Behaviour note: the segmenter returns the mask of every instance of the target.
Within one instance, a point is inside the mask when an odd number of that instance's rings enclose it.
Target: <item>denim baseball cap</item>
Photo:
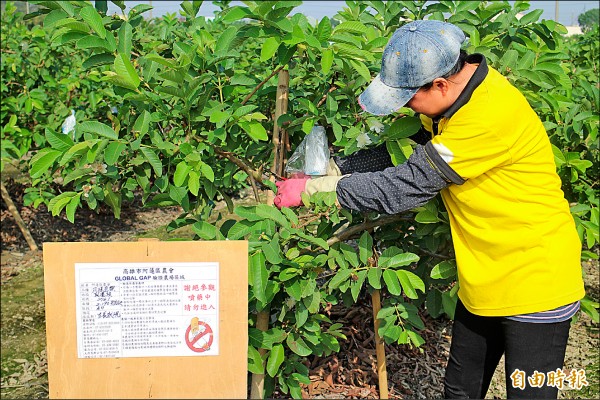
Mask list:
[[[464,31],[452,24],[434,20],[417,20],[404,25],[396,30],[386,46],[383,53],[380,73],[373,80],[364,92],[359,96],[358,101],[363,110],[376,115],[386,115],[394,112],[404,106],[414,95],[420,87],[449,72],[454,66],[458,60],[461,46],[465,39]]]

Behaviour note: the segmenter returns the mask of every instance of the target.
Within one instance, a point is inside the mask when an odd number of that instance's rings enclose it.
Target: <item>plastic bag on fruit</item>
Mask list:
[[[289,174],[293,177],[301,177],[302,175],[317,176],[326,175],[330,155],[327,138],[324,127],[315,125],[309,134],[305,137],[289,159],[286,165],[285,172]]]
[[[76,123],[75,112],[74,110],[71,110],[71,115],[66,118],[62,125],[61,129],[62,133],[67,135],[71,132],[73,131],[73,137],[74,135],[74,131]]]

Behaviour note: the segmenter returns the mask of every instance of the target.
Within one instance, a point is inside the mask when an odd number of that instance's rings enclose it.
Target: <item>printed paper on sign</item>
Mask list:
[[[210,356],[219,354],[219,262],[196,263],[75,263],[78,358],[106,358],[172,356]]]

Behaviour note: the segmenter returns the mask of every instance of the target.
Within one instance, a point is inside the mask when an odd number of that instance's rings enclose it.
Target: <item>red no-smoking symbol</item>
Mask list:
[[[192,351],[201,353],[209,350],[213,342],[213,331],[211,327],[206,323],[202,321],[198,321],[198,330],[195,334],[191,332],[192,326],[188,326],[187,330],[185,335],[186,343]]]

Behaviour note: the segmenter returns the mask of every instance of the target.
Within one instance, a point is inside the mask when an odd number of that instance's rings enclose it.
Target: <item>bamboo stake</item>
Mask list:
[[[39,249],[35,242],[25,223],[21,217],[20,214],[10,196],[4,184],[0,182],[1,188],[0,186],[1,194],[2,198],[6,204],[15,221],[19,227],[29,246],[31,250],[36,251]]]
[[[283,173],[283,161],[285,154],[284,143],[285,131],[278,126],[277,122],[280,116],[287,113],[288,103],[289,81],[289,71],[285,70],[279,70],[276,102],[274,120],[273,137],[272,135],[274,157],[271,168],[271,172],[282,177]],[[273,205],[274,193],[270,189],[267,193],[267,205]],[[270,181],[275,182],[275,176],[271,173]]]
[[[264,379],[265,375],[264,372],[260,374],[255,373],[252,375],[251,392],[250,399],[264,399]],[[256,326],[258,330],[264,331],[268,330],[269,319],[270,317],[270,313],[269,309],[265,309],[257,314],[257,321]],[[262,359],[266,353],[266,349],[260,348],[258,350]]]
[[[282,139],[284,132],[277,124],[278,118],[287,112],[288,100],[289,78],[289,73],[287,70],[279,69],[275,115],[274,117],[275,121],[272,140],[274,155],[271,171],[275,174],[281,176],[283,171],[283,165],[281,160],[285,155],[285,150],[282,146],[286,143]],[[251,391],[250,399],[263,399],[264,395],[264,374],[252,374]],[[257,319],[256,328],[262,331],[268,330],[271,309],[267,308],[257,313]],[[274,194],[272,190],[267,190],[267,205],[274,205]],[[258,351],[262,358],[265,354],[267,349],[259,348]],[[271,182],[275,182],[275,177],[272,173],[270,177]]]
[[[380,399],[388,399],[388,385],[385,350],[383,341],[378,332],[380,323],[377,316],[381,308],[380,290],[377,289],[372,292],[372,302],[374,323],[377,367],[379,386],[379,395]]]

